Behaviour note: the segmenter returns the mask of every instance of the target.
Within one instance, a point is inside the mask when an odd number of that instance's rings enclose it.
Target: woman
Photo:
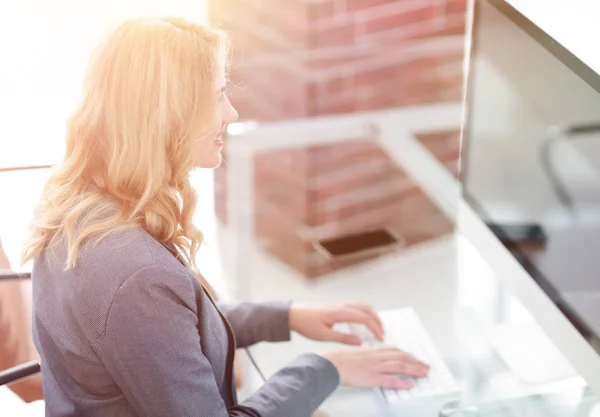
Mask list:
[[[258,342],[288,340],[292,329],[312,339],[360,344],[354,337],[333,332],[332,325],[339,321],[364,323],[380,338],[384,332],[373,310],[361,304],[317,307],[304,307],[280,303],[216,305],[193,273],[195,255],[202,241],[202,234],[191,222],[197,200],[188,176],[195,167],[214,168],[220,164],[225,126],[238,118],[225,93],[226,51],[223,33],[178,19],[137,19],[123,23],[98,50],[87,75],[82,103],[69,121],[65,159],[48,183],[34,219],[31,237],[25,252],[25,260],[34,259],[34,338],[42,360],[42,377],[48,416],[263,416],[308,416],[338,385],[408,387],[410,383],[396,378],[394,374],[424,375],[427,367],[399,350],[358,348],[301,356],[268,380],[256,394],[241,404],[237,402],[232,367],[235,348],[248,346]]]

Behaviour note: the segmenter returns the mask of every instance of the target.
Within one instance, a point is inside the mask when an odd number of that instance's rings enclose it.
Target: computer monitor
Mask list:
[[[464,199],[508,247],[544,291],[585,338],[600,352],[600,76],[504,0],[476,0],[467,91],[467,115],[464,126],[461,177]]]

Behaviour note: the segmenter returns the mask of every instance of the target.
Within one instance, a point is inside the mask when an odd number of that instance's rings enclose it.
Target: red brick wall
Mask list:
[[[460,42],[451,47],[444,47],[444,40],[463,36],[464,31],[466,0],[279,0],[268,4],[261,0],[213,0],[210,9],[211,20],[228,30],[233,40],[233,61],[232,80],[241,87],[235,89],[232,99],[242,118],[263,121],[429,103],[460,100],[462,50]]]
[[[211,20],[228,30],[233,39],[232,80],[235,87],[231,98],[242,119],[266,122],[285,119],[446,102],[459,102],[461,97],[463,46],[466,0],[282,0],[267,3],[261,0],[212,0]],[[255,159],[256,233],[269,251],[310,277],[344,265],[322,265],[315,260],[312,244],[299,235],[313,227],[314,233],[335,230],[340,233],[393,223],[411,244],[450,231],[448,219],[440,220],[440,215],[426,198],[369,138],[349,138],[349,142],[337,145],[285,150],[261,155]],[[455,173],[458,155],[458,136],[453,133],[443,132],[439,134],[417,135],[419,140]],[[219,218],[225,223],[227,194],[225,179],[225,166],[216,172],[216,207]]]
[[[346,259],[331,259],[326,257],[314,247],[318,240],[380,228],[390,229],[398,236],[406,240],[407,245],[419,243],[452,231],[452,223],[443,214],[387,155],[374,141],[375,138],[350,138],[347,142],[303,148],[293,148],[262,153],[255,160],[256,175],[254,180],[256,216],[256,234],[265,249],[308,277],[315,277],[374,257]]]

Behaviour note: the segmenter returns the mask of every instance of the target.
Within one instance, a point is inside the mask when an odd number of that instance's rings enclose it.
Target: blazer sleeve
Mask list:
[[[237,347],[244,348],[263,341],[271,342],[290,341],[289,314],[290,302],[276,301],[271,302],[257,303],[246,302],[234,303],[216,303],[219,309],[227,319],[231,326],[236,339]]]
[[[190,278],[179,272],[165,267],[152,266],[142,269],[129,278],[116,292],[107,315],[105,329],[98,339],[99,353],[105,366],[137,414],[149,417],[169,416],[254,417],[308,417],[339,384],[339,376],[334,366],[324,358],[311,354],[301,356],[273,376],[247,401],[228,409],[221,396],[209,361],[201,349],[195,293]]]

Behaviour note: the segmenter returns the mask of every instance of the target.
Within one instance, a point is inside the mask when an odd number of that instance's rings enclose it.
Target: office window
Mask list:
[[[18,265],[20,251],[32,210],[50,170],[31,167],[57,164],[62,159],[66,119],[77,103],[85,68],[91,53],[98,41],[112,26],[129,17],[148,15],[179,15],[195,21],[206,21],[205,4],[204,0],[108,0],[104,1],[82,0],[21,0],[0,2],[0,92],[0,200],[0,238],[14,268]],[[212,207],[212,173],[194,175],[205,202],[201,217],[207,217],[206,206]]]

